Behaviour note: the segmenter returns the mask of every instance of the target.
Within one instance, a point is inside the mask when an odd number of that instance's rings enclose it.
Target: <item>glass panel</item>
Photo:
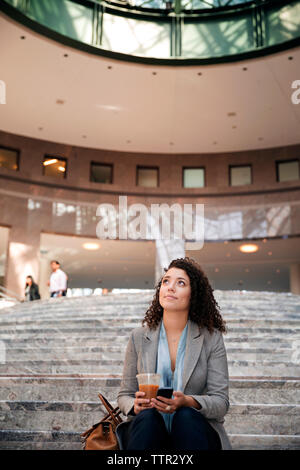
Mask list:
[[[278,173],[279,181],[282,182],[287,181],[291,181],[299,179],[299,161],[289,161],[291,162],[286,162],[278,163]]]
[[[136,55],[154,57],[170,57],[170,24],[161,22],[158,23],[117,16],[105,13],[103,17],[103,32],[102,47],[111,50]]]
[[[253,33],[252,18],[245,16],[238,16],[238,17],[222,20],[218,19],[207,21],[200,23],[185,23],[183,27],[182,42],[182,55],[186,57],[214,57],[235,54],[254,48],[253,39]]]
[[[189,169],[184,169],[183,176],[183,186],[186,188],[197,188],[204,187],[204,169],[202,168],[191,168]]]
[[[300,6],[299,2],[294,2],[292,4],[268,10],[267,9],[265,13],[266,25],[266,45],[271,45],[283,42],[299,36],[300,32]]]
[[[92,29],[93,9],[83,5],[78,4],[73,1],[63,0],[30,0],[28,15],[32,18],[43,24],[49,28],[69,37],[88,43],[92,43]]]
[[[249,166],[243,166],[239,167],[231,167],[230,170],[230,174],[231,186],[247,185],[252,183],[251,178],[251,167]]]
[[[111,166],[92,163],[91,166],[91,180],[92,182],[105,183],[112,183],[112,168]]]
[[[5,168],[16,171],[19,169],[18,166],[18,151],[2,148],[0,148],[0,167]]]
[[[156,169],[149,169],[151,168],[146,169],[138,168],[138,186],[153,187],[157,187],[158,185],[158,170]]]
[[[44,158],[43,166],[44,170],[44,175],[59,178],[61,179],[66,177],[66,160],[64,159],[60,159],[57,157],[53,156],[53,157],[49,156]]]

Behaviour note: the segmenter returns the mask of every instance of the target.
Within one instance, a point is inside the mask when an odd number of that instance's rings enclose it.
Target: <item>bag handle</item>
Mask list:
[[[110,416],[112,418],[115,425],[120,424],[122,421],[121,417],[119,416],[121,412],[121,411],[118,406],[115,408],[113,408],[111,404],[108,401],[103,395],[99,393],[98,396],[101,401],[105,407],[108,412],[108,415],[104,417],[102,421],[106,419]]]

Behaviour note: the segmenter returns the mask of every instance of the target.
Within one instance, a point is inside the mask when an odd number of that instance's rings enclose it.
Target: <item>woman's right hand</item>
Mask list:
[[[145,392],[143,392],[137,391],[135,394],[136,397],[134,401],[134,412],[136,415],[143,410],[148,408],[152,408],[153,406],[150,401],[149,399],[143,398],[145,396]]]

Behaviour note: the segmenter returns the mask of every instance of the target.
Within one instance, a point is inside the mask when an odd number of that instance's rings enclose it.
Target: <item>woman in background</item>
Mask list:
[[[33,277],[29,275],[29,276],[26,277],[25,292],[25,301],[31,301],[40,299],[39,289],[38,285],[34,282]]]

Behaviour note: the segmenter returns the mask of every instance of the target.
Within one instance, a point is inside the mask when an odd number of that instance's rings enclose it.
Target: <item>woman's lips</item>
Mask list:
[[[174,300],[178,298],[175,297],[170,295],[168,295],[164,297],[171,299],[175,299]]]

